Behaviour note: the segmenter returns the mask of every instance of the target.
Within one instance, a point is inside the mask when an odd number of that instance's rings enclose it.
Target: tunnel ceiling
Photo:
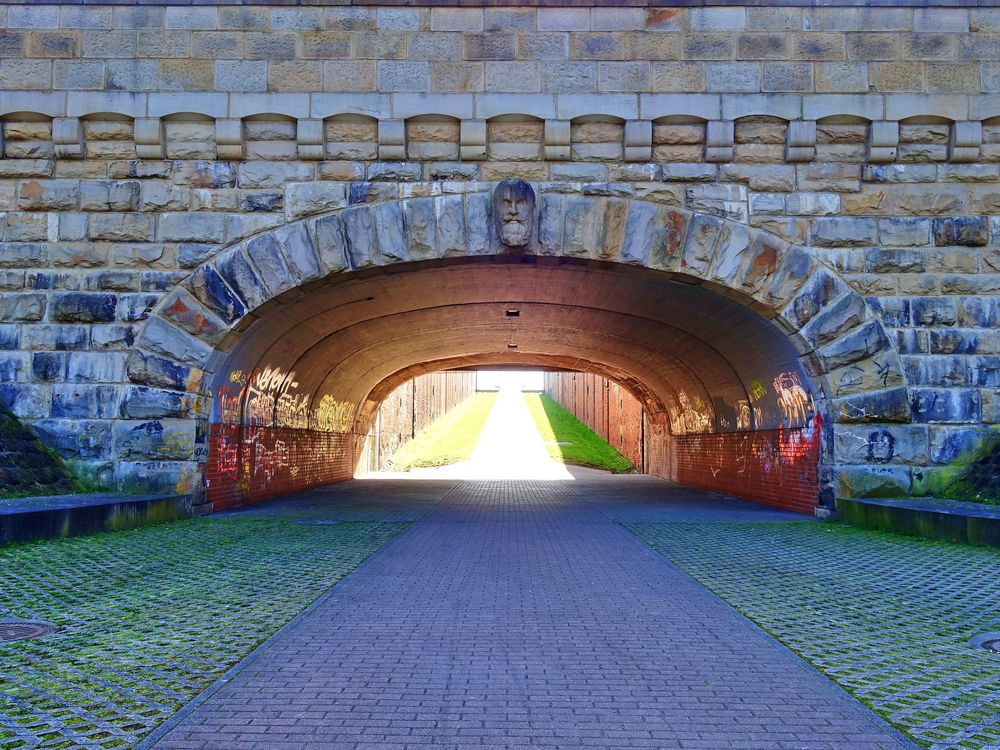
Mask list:
[[[213,393],[218,395],[254,374],[270,373],[272,384],[280,382],[289,403],[314,409],[321,404],[340,415],[333,428],[363,429],[376,404],[398,383],[419,372],[462,366],[501,364],[589,370],[615,379],[638,396],[653,419],[662,419],[673,433],[775,428],[781,424],[800,426],[808,417],[802,402],[811,400],[795,349],[777,327],[737,301],[702,287],[624,266],[596,267],[564,263],[539,264],[494,261],[407,268],[324,283],[257,312],[257,318],[214,365]],[[214,419],[253,419],[253,415],[223,411],[217,398]],[[361,424],[348,425],[359,414]]]

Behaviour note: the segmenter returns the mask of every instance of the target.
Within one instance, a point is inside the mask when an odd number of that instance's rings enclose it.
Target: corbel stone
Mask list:
[[[217,158],[221,160],[242,160],[244,156],[244,137],[242,120],[237,118],[221,118],[216,120],[216,144]]]
[[[868,139],[868,161],[874,163],[888,163],[896,160],[899,140],[899,123],[895,121],[874,121],[870,123]]]
[[[78,159],[84,157],[84,141],[82,124],[79,118],[59,117],[53,119],[52,126],[53,139],[56,158],[69,159]]]
[[[955,121],[952,126],[950,133],[948,153],[948,161],[958,163],[970,163],[979,161],[983,135],[982,123],[978,121]]]
[[[705,161],[710,162],[727,162],[732,161],[734,148],[735,130],[733,121],[717,120],[719,121],[708,121],[706,129]]]
[[[406,129],[404,120],[379,120],[378,127],[379,159],[386,161],[406,161]]]
[[[325,158],[325,125],[323,120],[317,119],[298,119],[296,132],[298,157],[303,160],[321,160]]]
[[[460,126],[460,160],[465,161],[480,161],[486,159],[487,147],[487,126],[485,120],[479,119],[475,120],[462,120]]]
[[[558,120],[550,119],[545,121],[544,128],[544,156],[547,161],[568,161],[571,157],[571,124],[569,120]]]
[[[789,122],[787,128],[785,157],[787,162],[806,162],[813,161],[815,157],[817,130],[816,122],[811,120],[795,120]]]
[[[624,161],[629,162],[647,162],[652,160],[652,122],[648,120],[631,120],[625,122],[624,133]]]
[[[162,120],[158,118],[139,118],[134,121],[134,136],[136,147],[136,154],[139,159],[152,159],[157,160],[165,158],[164,144],[165,140]]]

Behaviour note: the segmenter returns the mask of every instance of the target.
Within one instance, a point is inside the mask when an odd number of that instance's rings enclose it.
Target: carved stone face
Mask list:
[[[530,185],[522,180],[506,180],[499,183],[493,194],[493,213],[501,241],[507,247],[522,247],[528,244],[531,236],[534,222],[535,196]]]

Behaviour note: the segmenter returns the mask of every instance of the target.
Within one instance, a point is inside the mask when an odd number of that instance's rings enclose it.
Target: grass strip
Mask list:
[[[633,464],[571,413],[546,394],[525,393],[525,401],[546,446],[550,458],[561,463],[591,467],[617,473],[624,473],[635,470]]]
[[[406,471],[414,468],[442,466],[468,460],[474,451],[480,435],[496,400],[496,393],[476,393],[435,421],[398,450],[391,459],[391,465],[395,470]]]

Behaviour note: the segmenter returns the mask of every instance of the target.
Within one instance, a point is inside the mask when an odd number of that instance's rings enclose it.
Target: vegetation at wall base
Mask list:
[[[0,407],[0,498],[11,498],[78,493],[92,490],[74,479],[62,460],[53,450],[45,448],[30,431],[26,429],[10,411]]]
[[[398,450],[391,459],[393,470],[406,471],[416,468],[442,466],[464,461],[470,458],[496,399],[496,393],[477,393],[435,421]]]
[[[942,498],[996,505],[1000,505],[1000,430],[992,430],[975,449],[957,459],[953,465],[935,477],[935,483],[940,485],[940,489],[932,487],[932,494]]]
[[[571,413],[546,394],[529,393],[523,395],[548,451],[550,458],[561,463],[595,468],[617,473],[627,473],[635,470],[633,464]]]

